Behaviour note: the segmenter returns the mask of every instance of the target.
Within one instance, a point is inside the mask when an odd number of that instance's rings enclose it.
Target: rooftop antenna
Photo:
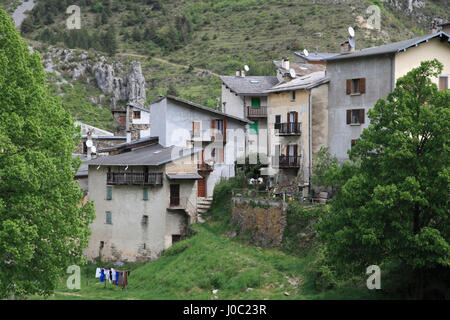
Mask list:
[[[244,68],[244,69],[247,73],[250,69],[248,65],[245,65]]]
[[[307,49],[305,49],[304,48],[303,53],[306,57],[309,56],[309,53]]]
[[[292,78],[296,78],[296,71],[292,68],[291,67],[289,72],[291,77]]]
[[[350,36],[348,40],[349,42],[349,46],[350,44],[351,48],[355,48],[355,38],[354,40],[355,33],[354,29],[351,27],[349,27],[348,30],[348,32]]]

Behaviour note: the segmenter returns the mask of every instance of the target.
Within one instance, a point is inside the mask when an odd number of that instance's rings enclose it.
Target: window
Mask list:
[[[144,225],[148,225],[148,215],[143,215],[141,223]]]
[[[348,79],[346,85],[346,91],[347,95],[355,95],[365,93],[365,91],[366,83],[365,85],[366,79],[364,78],[357,78],[353,79]]]
[[[260,97],[252,97],[251,100],[251,106],[257,108],[259,108],[261,105]]]
[[[107,186],[107,195],[106,199],[108,200],[112,200],[112,186]]]
[[[357,141],[357,139],[352,139],[351,142],[351,146],[352,148],[356,145]]]
[[[181,240],[181,235],[172,235],[172,244],[177,242]]]
[[[449,89],[448,82],[448,76],[439,76],[439,90],[444,90]]]
[[[250,133],[251,134],[258,134],[258,120],[257,122],[256,120],[252,122],[254,123],[249,125]]]
[[[106,224],[112,224],[112,213],[108,211],[106,213]]]
[[[193,127],[193,129],[192,133],[193,137],[200,137],[201,126],[201,122],[197,121],[196,121],[192,123]]]
[[[141,119],[141,111],[134,111],[133,114],[133,119]]]
[[[353,124],[357,125],[364,124],[365,122],[365,110],[363,109],[353,109],[351,110],[347,110],[347,124]]]
[[[170,205],[172,206],[176,206],[180,205],[180,185],[178,184],[171,184],[170,187]]]
[[[143,188],[143,200],[148,200],[148,190],[147,188]]]
[[[281,127],[281,115],[275,115],[275,122],[274,129],[278,129],[278,131]]]
[[[101,251],[104,247],[104,241],[100,241],[100,249]]]
[[[295,101],[296,97],[296,91],[294,90],[291,91],[291,96],[290,100],[293,101]]]

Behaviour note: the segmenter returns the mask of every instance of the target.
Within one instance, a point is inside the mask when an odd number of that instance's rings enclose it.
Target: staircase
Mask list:
[[[206,213],[210,208],[212,203],[213,199],[212,197],[199,197],[197,200],[197,212],[198,220],[201,224],[202,223],[205,221],[202,217],[202,214]]]

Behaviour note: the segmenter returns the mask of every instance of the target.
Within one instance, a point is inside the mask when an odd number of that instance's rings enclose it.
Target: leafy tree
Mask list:
[[[81,205],[82,192],[73,178],[80,161],[72,158],[72,153],[79,138],[73,139],[77,132],[71,117],[63,108],[59,99],[51,96],[45,85],[45,75],[40,57],[36,51],[32,54],[15,29],[14,23],[4,10],[0,10],[0,271],[0,298],[30,294],[48,295],[52,293],[62,274],[69,265],[82,263],[82,249],[88,245],[89,225],[94,217],[93,204]]]
[[[358,142],[349,153],[352,161],[360,160],[360,167],[342,184],[342,190],[331,204],[330,213],[319,223],[319,232],[327,247],[328,257],[341,274],[346,271],[363,272],[369,265],[378,264],[399,276],[397,286],[402,284],[403,293],[418,298],[429,296],[431,290],[437,290],[441,295],[449,295],[450,248],[449,244],[450,230],[448,194],[450,190],[449,148],[450,134],[450,90],[439,91],[430,78],[442,73],[442,64],[436,60],[422,62],[420,66],[398,80],[394,91],[385,99],[380,99],[368,114],[371,122],[368,128],[364,130]]]

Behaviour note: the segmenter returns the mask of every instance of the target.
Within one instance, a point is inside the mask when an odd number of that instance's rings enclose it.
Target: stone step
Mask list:
[[[202,209],[208,209],[212,206],[208,205],[199,204],[198,203],[197,208]]]
[[[205,213],[210,209],[200,209],[200,207],[197,211],[197,214],[201,214]]]

